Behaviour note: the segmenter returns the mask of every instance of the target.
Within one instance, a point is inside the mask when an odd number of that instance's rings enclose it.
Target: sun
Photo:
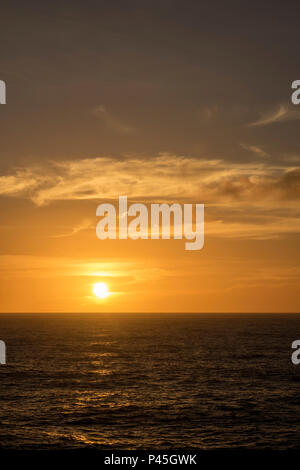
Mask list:
[[[103,299],[107,298],[110,295],[107,284],[103,282],[98,282],[93,285],[93,292],[96,297]]]

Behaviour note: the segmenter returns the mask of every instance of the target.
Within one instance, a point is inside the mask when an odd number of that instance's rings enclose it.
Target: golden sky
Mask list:
[[[257,10],[232,9],[231,14],[220,4],[217,11],[212,6],[191,2],[187,9],[184,2],[132,2],[130,9],[99,2],[74,2],[72,10],[56,1],[45,7],[32,0],[17,17],[10,6],[3,7],[3,37],[6,46],[1,59],[1,77],[7,84],[7,105],[0,105],[0,212],[0,286],[0,312],[175,312],[299,312],[299,246],[300,150],[299,133],[300,109],[290,103],[291,85],[299,70],[294,59],[298,26],[296,19],[275,5],[271,17],[267,8],[262,6],[257,17]],[[205,245],[201,251],[184,251],[184,240],[118,240],[100,241],[96,236],[96,207],[103,202],[116,203],[119,195],[127,195],[130,202],[205,203]],[[93,284],[105,281],[111,295],[99,300],[93,293]]]

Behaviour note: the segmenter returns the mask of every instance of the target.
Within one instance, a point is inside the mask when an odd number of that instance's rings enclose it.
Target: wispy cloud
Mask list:
[[[249,220],[242,220],[230,221],[225,218],[218,220],[212,220],[206,223],[205,232],[207,236],[213,235],[214,237],[225,238],[232,238],[260,240],[266,240],[282,238],[288,234],[300,233],[300,221],[299,217],[291,217],[269,214],[264,214],[264,217],[258,220],[254,213],[249,213]]]
[[[108,157],[47,163],[42,167],[35,167],[17,170],[11,174],[0,177],[0,195],[11,197],[19,197],[31,199],[36,205],[41,206],[53,201],[72,200],[105,200],[114,199],[123,194],[134,200],[152,201],[169,200],[188,200],[216,204],[269,204],[282,204],[286,201],[298,201],[300,197],[300,167],[291,167],[284,165],[273,165],[265,162],[257,163],[232,163],[219,160],[211,160],[163,154],[155,157],[116,159]]]
[[[1,176],[0,179],[0,194],[5,195],[12,196],[21,194],[31,191],[35,188],[40,186],[46,180],[41,175],[37,178],[36,172],[32,169],[28,170],[24,168],[25,169],[17,169],[13,175]]]
[[[248,127],[263,126],[279,122],[298,120],[300,119],[300,111],[297,107],[290,105],[285,104],[281,104],[277,109],[266,113],[262,114],[259,119],[249,124],[248,123]]]
[[[59,234],[54,236],[54,238],[63,238],[72,236],[85,230],[90,230],[88,229],[94,228],[94,223],[93,221],[89,219],[85,219],[80,223],[76,225],[70,230],[65,233]]]
[[[125,279],[129,282],[137,282],[153,279],[157,279],[167,275],[168,271],[163,268],[151,266],[147,266],[143,263],[122,261],[113,261],[101,262],[92,260],[88,261],[80,259],[75,259],[59,257],[38,256],[28,255],[6,255],[0,255],[0,279],[17,278],[34,278],[38,279],[45,278],[70,277],[121,278]]]
[[[103,105],[99,105],[93,109],[93,114],[104,122],[106,126],[114,130],[119,133],[124,134],[129,134],[135,132],[135,128],[131,126],[125,124],[118,119],[109,112]]]
[[[269,156],[267,152],[266,152],[259,146],[253,145],[249,145],[241,143],[241,147],[251,152],[255,155],[259,157],[264,158]]]

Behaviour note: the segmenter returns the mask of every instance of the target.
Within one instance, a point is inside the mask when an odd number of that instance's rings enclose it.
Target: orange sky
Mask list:
[[[2,200],[1,307],[1,311],[194,311],[298,311],[299,262],[297,205],[283,182],[291,170],[284,169],[274,170],[266,165],[223,167],[222,161],[214,163],[172,156],[153,158],[147,158],[145,166],[137,160],[108,163],[105,172],[98,175],[97,168],[105,168],[105,161],[91,159],[76,162],[76,170],[71,162],[49,171],[48,167],[20,169],[14,174],[1,177]],[[184,248],[184,240],[113,240],[101,241],[96,236],[96,208],[99,202],[108,201],[117,204],[118,190],[122,193],[127,189],[132,201],[205,202],[205,244],[203,250],[187,252]],[[112,295],[105,299],[97,299],[92,292],[93,283],[101,281],[106,282]],[[175,198],[176,188],[180,189],[181,198]],[[160,185],[161,197],[155,196]],[[182,179],[183,165],[186,176]]]

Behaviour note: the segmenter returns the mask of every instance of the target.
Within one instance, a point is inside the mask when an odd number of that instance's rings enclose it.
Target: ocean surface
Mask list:
[[[91,447],[101,449],[162,449],[194,447],[201,449],[240,448],[254,448],[283,449],[300,447],[300,367],[291,363],[291,341],[300,338],[300,315],[156,314],[9,314],[0,316],[0,339],[5,341],[7,346],[7,365],[0,368],[0,447],[7,449],[70,449]]]

